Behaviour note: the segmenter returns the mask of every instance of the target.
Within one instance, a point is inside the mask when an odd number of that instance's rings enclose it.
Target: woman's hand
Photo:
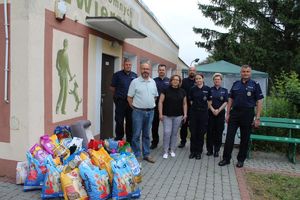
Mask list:
[[[185,123],[187,119],[187,115],[183,115],[182,119],[183,123]]]
[[[164,119],[163,115],[159,115],[160,122],[161,121],[163,121],[163,117]]]

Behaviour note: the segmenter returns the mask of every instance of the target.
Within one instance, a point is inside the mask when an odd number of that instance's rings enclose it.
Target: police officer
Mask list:
[[[130,84],[133,79],[137,78],[137,74],[131,71],[132,65],[131,61],[127,58],[125,58],[124,61],[123,66],[123,70],[121,70],[113,74],[110,90],[113,92],[113,98],[115,106],[115,133],[116,135],[115,140],[122,140],[124,136],[124,118],[126,121],[126,140],[130,143],[131,143],[132,137],[132,109],[129,105],[127,99],[127,95],[129,87]]]
[[[189,124],[189,110],[190,106],[189,93],[191,88],[195,85],[195,81],[196,69],[194,66],[191,66],[188,71],[188,77],[183,79],[182,82],[181,88],[184,89],[187,95],[187,102],[188,114],[187,118],[184,123],[183,122],[181,126],[180,135],[181,141],[178,147],[181,148],[185,147],[187,135],[187,132]]]
[[[196,85],[191,88],[189,96],[190,104],[191,104],[190,111],[190,120],[191,140],[190,153],[189,158],[192,159],[194,158],[198,160],[201,159],[201,155],[203,150],[204,140],[204,135],[207,131],[208,119],[208,107],[210,107],[211,101],[211,96],[210,89],[208,86],[204,85],[204,78],[203,74],[196,74],[195,79]]]
[[[225,107],[228,101],[228,90],[222,87],[221,88],[222,80],[222,74],[216,72],[213,76],[214,87],[211,87],[211,97],[212,103],[210,107],[209,108],[209,113],[208,128],[206,141],[207,155],[209,156],[214,155],[214,157],[218,157],[219,155],[219,151],[222,144],[222,134],[224,129],[225,117]]]
[[[229,98],[227,106],[226,118],[225,118],[228,125],[226,138],[223,155],[223,160],[219,162],[219,166],[223,166],[230,163],[234,142],[235,137],[238,127],[240,127],[241,137],[240,143],[239,150],[237,157],[238,163],[237,161],[236,167],[240,168],[243,167],[247,154],[249,140],[251,132],[252,124],[254,127],[258,127],[260,122],[260,116],[262,108],[262,103],[263,95],[259,83],[251,80],[251,67],[248,65],[243,65],[241,68],[241,80],[234,82],[232,87],[230,91]],[[256,112],[253,111],[256,106]]]
[[[154,78],[158,92],[159,96],[160,95],[162,91],[168,88],[169,84],[169,79],[170,78],[166,77],[166,65],[164,64],[159,64],[158,67],[158,77]],[[157,146],[159,142],[159,136],[158,132],[159,124],[159,119],[158,104],[159,98],[157,98],[156,101],[156,106],[154,112],[154,116],[152,126],[152,140],[151,144],[150,149],[155,149]]]

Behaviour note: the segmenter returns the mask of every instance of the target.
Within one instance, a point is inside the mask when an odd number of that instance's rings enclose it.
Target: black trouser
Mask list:
[[[239,152],[237,156],[237,160],[242,162],[246,159],[251,131],[254,115],[254,108],[233,108],[230,112],[229,123],[228,123],[226,139],[224,147],[223,158],[225,160],[230,161],[233,148],[234,144],[235,137],[238,127],[240,127],[240,131],[241,135],[240,140]]]
[[[179,142],[183,145],[187,144],[186,143],[186,139],[188,134],[188,129],[190,121],[190,110],[188,107],[187,118],[185,122],[186,123],[182,123],[180,131],[180,136],[181,142]]]
[[[224,128],[225,116],[225,110],[222,110],[216,117],[209,109],[208,116],[209,114],[208,125],[207,136],[206,141],[206,145],[207,151],[212,153],[215,152],[219,152],[222,142],[222,136]]]
[[[159,119],[159,115],[158,106],[156,106],[154,110],[154,115],[152,125],[152,145],[157,146],[157,145],[159,142],[159,134],[158,132],[159,128],[159,124],[160,120]]]
[[[190,152],[193,153],[197,154],[201,154],[203,150],[204,140],[204,136],[207,131],[208,117],[208,111],[206,110],[197,110],[191,109],[190,117],[190,121],[191,139]]]
[[[115,108],[115,120],[116,124],[115,126],[116,140],[122,140],[124,136],[124,119],[125,117],[126,127],[125,125],[126,133],[126,141],[130,143],[131,143],[132,137],[132,110],[128,103],[127,99],[118,98],[114,98]]]

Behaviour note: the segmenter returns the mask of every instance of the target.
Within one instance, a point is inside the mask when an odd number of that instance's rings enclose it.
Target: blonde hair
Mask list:
[[[214,73],[212,77],[213,81],[215,78],[216,77],[220,77],[221,81],[223,79],[223,75],[220,73]]]

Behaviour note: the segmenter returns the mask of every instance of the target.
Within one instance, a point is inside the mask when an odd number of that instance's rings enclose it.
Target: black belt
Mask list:
[[[138,108],[133,106],[133,108],[138,110],[145,111],[151,111],[155,109],[153,108]]]

